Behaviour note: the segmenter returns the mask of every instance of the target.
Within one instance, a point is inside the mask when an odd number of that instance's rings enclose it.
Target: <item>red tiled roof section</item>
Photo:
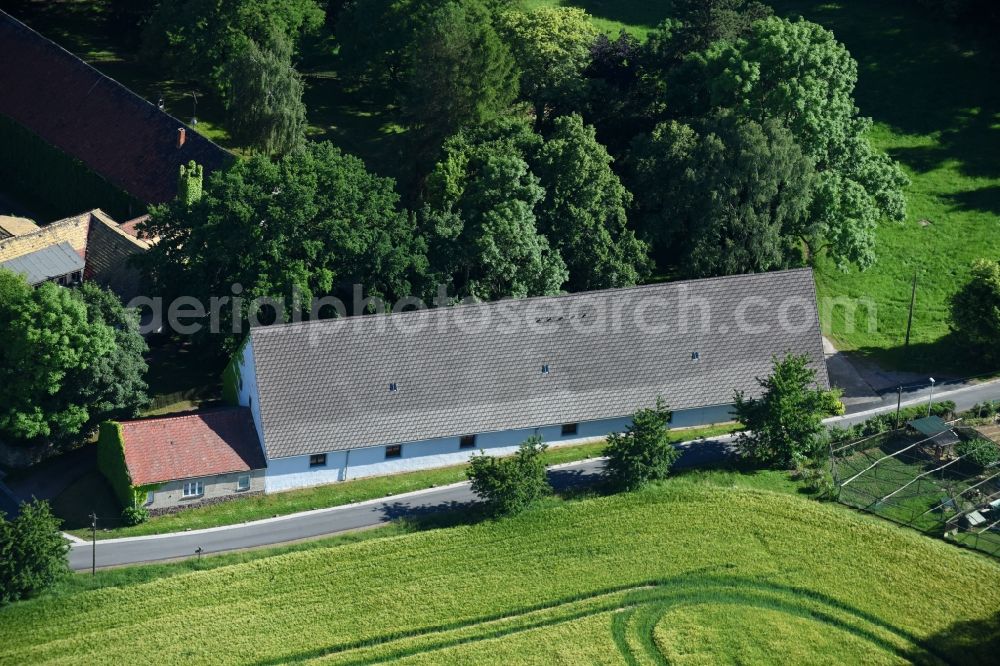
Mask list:
[[[126,233],[136,238],[141,238],[138,228],[137,228],[139,224],[147,222],[151,217],[148,215],[142,215],[142,216],[129,220],[120,224],[119,228]]]
[[[0,10],[0,111],[60,150],[80,160],[93,171],[142,202],[160,204],[176,196],[179,166],[193,160],[202,165],[206,173],[224,167],[232,158],[231,154],[115,81],[105,76],[70,53]],[[178,128],[186,128],[184,145],[178,148]]]
[[[133,484],[138,486],[169,481],[260,469],[266,466],[250,411],[246,408],[232,408],[178,416],[122,422],[126,464],[131,475]]]

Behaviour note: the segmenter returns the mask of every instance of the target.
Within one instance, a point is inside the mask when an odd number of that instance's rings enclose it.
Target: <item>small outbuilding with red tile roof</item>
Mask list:
[[[125,466],[132,489],[142,491],[135,499],[155,515],[195,505],[216,503],[236,497],[263,493],[264,487],[264,470],[266,465],[250,410],[245,408],[227,408],[165,417],[126,421],[118,423]]]

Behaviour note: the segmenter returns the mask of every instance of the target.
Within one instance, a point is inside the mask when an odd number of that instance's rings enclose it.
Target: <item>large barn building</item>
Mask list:
[[[672,428],[730,421],[734,392],[758,393],[756,378],[769,374],[774,356],[795,353],[809,356],[821,387],[828,387],[812,271],[801,269],[639,287],[255,328],[234,361],[239,404],[250,409],[267,463],[265,490],[273,492],[364,477],[461,463],[479,449],[496,455],[511,452],[530,435],[538,434],[551,445],[574,443],[624,429],[634,412],[662,397],[673,411]]]

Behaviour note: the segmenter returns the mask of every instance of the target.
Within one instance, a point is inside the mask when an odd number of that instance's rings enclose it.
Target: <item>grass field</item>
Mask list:
[[[159,566],[145,583],[140,568],[107,573],[117,584],[94,590],[65,587],[59,593],[0,609],[0,661],[15,663],[63,661],[121,663],[147,660],[153,653],[160,664],[195,661],[273,663],[313,660],[355,664],[397,659],[409,664],[467,663],[702,663],[775,661],[809,663],[988,662],[1000,639],[1000,567],[990,560],[840,507],[759,488],[789,484],[776,473],[744,475],[685,475],[639,493],[544,505],[516,518],[333,545],[314,545],[279,555],[247,559],[192,573],[193,564]]]
[[[445,485],[465,480],[467,464],[357,480],[280,493],[240,499],[225,503],[189,509],[172,514],[152,518],[145,523],[130,527],[120,527],[118,516],[120,509],[109,484],[99,472],[93,471],[70,486],[53,501],[53,510],[64,521],[64,529],[81,538],[91,538],[89,514],[95,511],[101,518],[101,525],[109,529],[98,532],[98,539],[130,537],[228,525],[315,509],[332,507]],[[604,440],[576,445],[551,448],[544,453],[545,464],[554,465],[601,456],[605,445]],[[741,428],[740,424],[730,424],[675,430],[673,436],[675,441],[688,441],[731,433]]]

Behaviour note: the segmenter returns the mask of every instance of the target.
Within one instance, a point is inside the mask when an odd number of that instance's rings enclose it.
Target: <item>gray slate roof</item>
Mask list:
[[[264,443],[271,458],[626,416],[653,403],[660,394],[673,410],[732,403],[734,389],[757,394],[755,377],[769,374],[773,355],[789,352],[809,355],[821,386],[828,384],[811,269],[784,271],[434,309],[389,315],[372,315],[253,329],[250,340],[255,358]]]
[[[85,261],[73,248],[68,242],[63,241],[59,243],[1,263],[0,266],[16,273],[24,275],[30,285],[36,285],[53,278],[84,270],[85,266]]]

